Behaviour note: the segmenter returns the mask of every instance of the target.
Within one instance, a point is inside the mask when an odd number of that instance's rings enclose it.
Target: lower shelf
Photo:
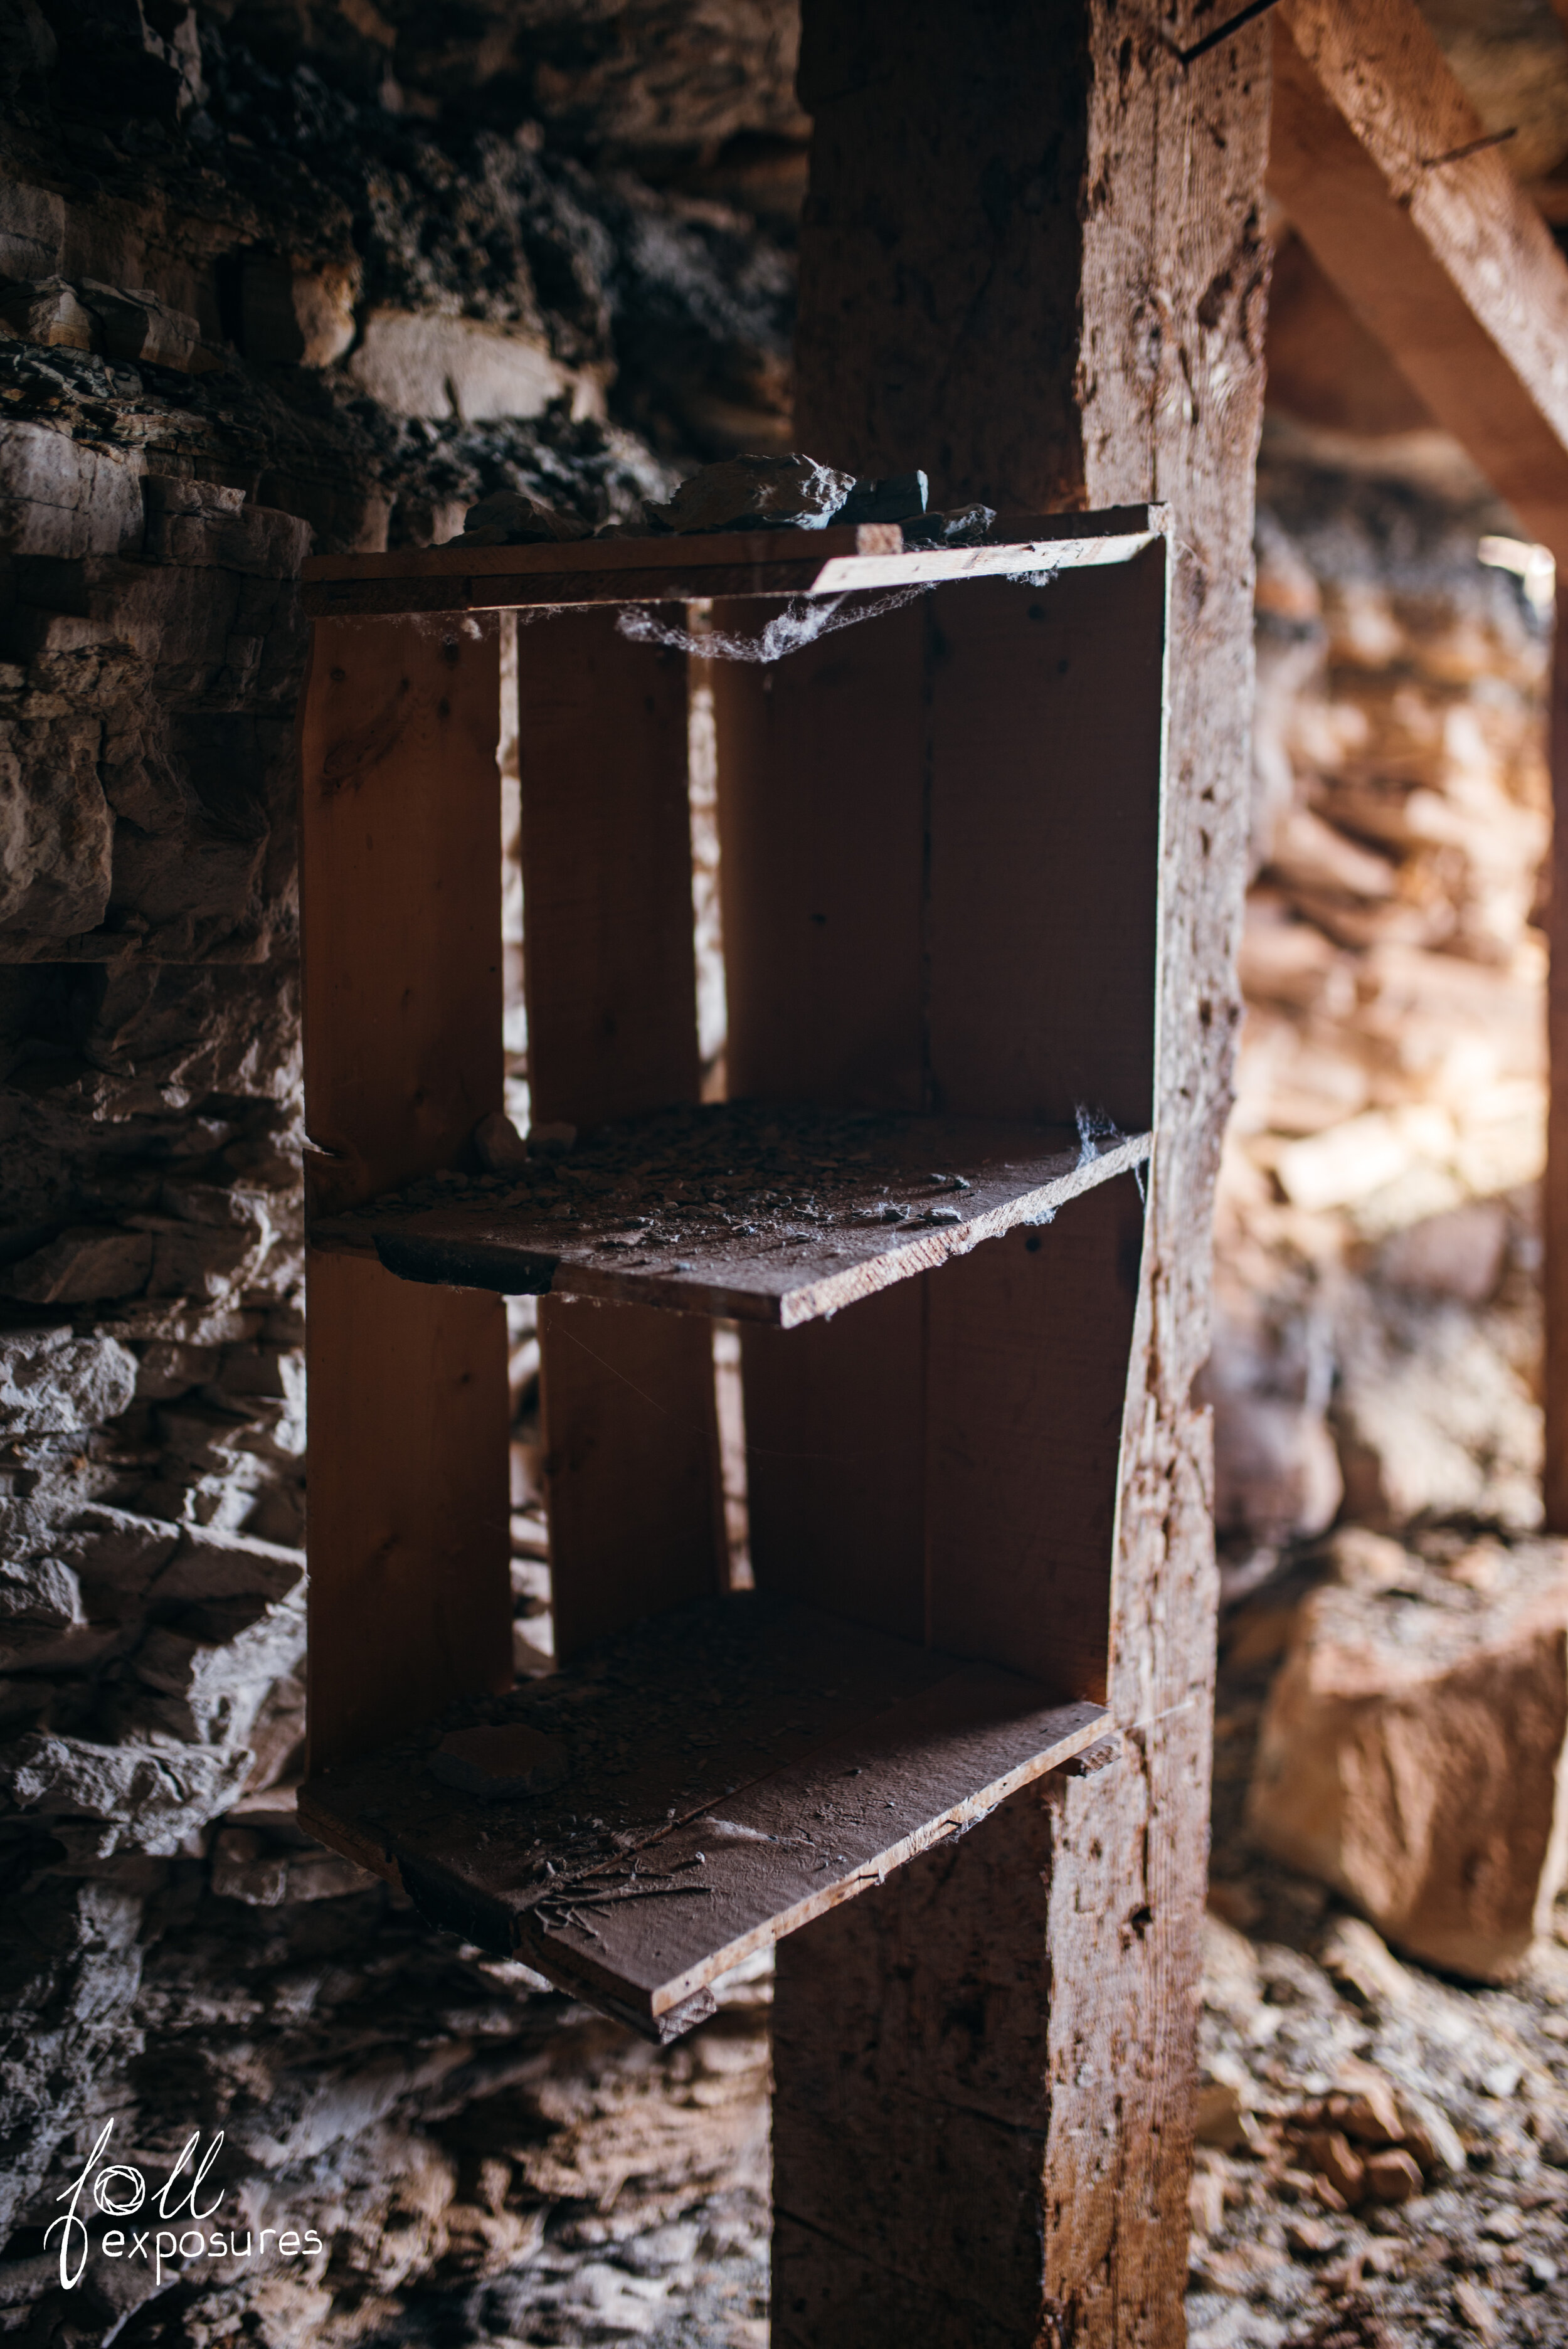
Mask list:
[[[490,1951],[521,1958],[554,1982],[665,2041],[711,2013],[714,1978],[977,1819],[1003,1798],[1103,1736],[1109,1715],[1091,1702],[1060,1702],[1023,1676],[913,1645],[787,1601],[739,1593],[672,1610],[599,1645],[569,1670],[469,1707],[392,1748],[323,1774],[301,1789],[298,1816],[311,1834],[405,1889],[427,1920]]]

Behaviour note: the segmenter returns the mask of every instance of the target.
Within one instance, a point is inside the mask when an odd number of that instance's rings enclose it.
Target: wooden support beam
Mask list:
[[[1413,0],[1381,0],[1372,11],[1352,0],[1286,0],[1276,15],[1274,118],[1268,185],[1325,273],[1391,357],[1434,417],[1455,436],[1530,532],[1568,564],[1568,264],[1485,130]]]
[[[1233,967],[1245,878],[1253,460],[1261,413],[1269,31],[1249,26],[1184,70],[1171,53],[1208,26],[1186,5],[1169,21],[1153,0],[954,9],[939,0],[805,0],[800,97],[814,120],[811,195],[802,243],[799,445],[866,473],[926,466],[937,504],[979,497],[1005,511],[1168,501],[1180,552],[1174,589],[1154,1176],[1141,1265],[1108,1675],[1122,1743],[1103,1769],[1016,1795],[967,1837],[779,1949],[776,2049],[774,2349],[1173,2348],[1182,2340],[1193,2050],[1206,1849],[1214,1604],[1208,1421],[1190,1394],[1208,1346],[1209,1221],[1236,1024]]]

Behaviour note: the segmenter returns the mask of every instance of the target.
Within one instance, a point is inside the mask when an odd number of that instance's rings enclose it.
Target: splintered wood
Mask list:
[[[1150,1136],[1082,1133],[989,1120],[906,1117],[725,1103],[603,1126],[572,1152],[534,1157],[515,1179],[440,1174],[312,1231],[316,1247],[372,1242],[384,1266],[406,1278],[471,1288],[660,1306],[794,1328],[937,1266],[1021,1224],[1049,1222],[1062,1204],[1146,1160]]]
[[[301,1790],[300,1818],[314,1835],[403,1886],[429,1921],[524,1961],[659,2038],[672,2037],[713,2010],[706,1987],[731,1965],[862,1890],[1103,1735],[1108,1716],[1093,1702],[1061,1702],[1030,1679],[880,1634],[792,1603],[739,1593],[674,1609],[588,1651],[575,1669],[463,1709],[395,1746],[324,1774]]]

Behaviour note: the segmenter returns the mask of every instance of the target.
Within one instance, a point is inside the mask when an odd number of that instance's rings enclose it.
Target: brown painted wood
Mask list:
[[[888,1290],[834,1320],[785,1332],[742,1324],[740,1340],[748,1448],[748,1502],[751,1562],[758,1588],[777,1590],[911,1640],[924,1638],[923,1548],[924,1334],[927,1283],[919,1278]]]
[[[710,664],[716,721],[731,1094],[820,1102],[834,1109],[916,1112],[924,1106],[923,936],[926,615],[918,603],[808,647],[774,668]],[[854,1619],[909,1637],[923,1634],[921,1298],[912,1288],[789,1337],[742,1327],[751,1560],[759,1588],[840,1608]],[[718,604],[715,626],[744,626],[744,609]]]
[[[475,1122],[500,1105],[501,1079],[497,645],[493,629],[470,621],[318,626],[301,721],[301,847],[309,1195],[315,1209],[339,1207],[462,1157]],[[506,1685],[511,1676],[505,1337],[499,1299],[413,1291],[370,1262],[308,1256],[310,1742],[314,1766],[364,1750],[465,1695]]]
[[[1161,764],[1163,749],[1167,560],[1158,543],[1126,567],[1038,590],[990,582],[934,598],[939,650],[933,676],[929,959],[932,1089],[936,1102],[971,1112],[1084,1116],[1092,1126],[1152,1114]],[[927,1332],[927,1634],[938,1644],[1058,1676],[1057,1686],[1105,1696],[1115,1513],[1141,1237],[1141,1191],[1129,1181],[1085,1214],[1015,1241],[930,1291]]]
[[[529,1725],[562,1775],[555,1786],[496,1801],[455,1790],[431,1773],[429,1743],[414,1741],[316,1778],[301,1794],[301,1816],[325,1839],[396,1873],[431,1920],[532,1965],[661,2036],[698,2018],[700,1995],[717,1974],[866,1889],[1104,1733],[1104,1711],[1090,1703],[1057,1704],[1028,1679],[847,1626],[839,1617],[747,1594],[697,1603],[593,1650],[587,1671],[527,1685],[483,1718]]]
[[[1495,148],[1465,154],[1484,129],[1413,0],[1382,0],[1373,16],[1351,0],[1289,0],[1277,13],[1270,188],[1327,276],[1391,357],[1433,416],[1459,438],[1475,462],[1532,533],[1568,562],[1568,267],[1542,219]]]
[[[851,1119],[750,1104],[711,1106],[678,1121],[669,1113],[603,1130],[567,1159],[532,1164],[509,1191],[442,1186],[442,1205],[428,1206],[424,1188],[371,1204],[315,1232],[372,1240],[382,1264],[407,1279],[619,1304],[644,1304],[795,1329],[934,1268],[1019,1226],[1042,1223],[1079,1195],[1148,1157],[1149,1135],[1106,1136],[1090,1155],[1075,1128],[1022,1126],[985,1118]],[[683,1172],[716,1161],[738,1166],[750,1191],[730,1192],[735,1176]],[[782,1133],[793,1145],[787,1162],[753,1137]],[[657,1150],[662,1164],[645,1176],[626,1170]],[[665,1206],[674,1187],[690,1195]],[[789,1204],[771,1186],[790,1185]],[[584,1187],[597,1174],[603,1192]]]
[[[699,1099],[687,774],[685,657],[619,636],[610,612],[573,612],[520,631],[518,662],[525,967],[532,1113],[536,1123],[594,1123]],[[634,1305],[612,1315],[552,1299],[541,1309],[542,1387],[558,1652],[649,1612],[721,1588],[727,1576],[711,1347],[671,1318]]]
[[[310,1457],[307,1533],[310,1562],[307,1665],[311,1768],[369,1751],[438,1713],[456,1699],[510,1686],[512,1671],[509,1564],[508,1406],[504,1310],[500,1299],[473,1292],[412,1288],[366,1260],[311,1253],[308,1269],[307,1349]]]
[[[1043,1230],[1015,1233],[928,1283],[925,1416],[929,1447],[925,1471],[927,1636],[936,1647],[1013,1664],[1065,1693],[1107,1699],[1113,1557],[1129,1371],[1139,1302],[1144,1208],[1140,1185],[1130,1174],[1098,1189]]]
[[[1147,1126],[1152,1115],[1160,773],[1164,726],[1167,550],[1155,543],[1130,564],[1033,589],[994,581],[932,597],[938,642],[931,685],[929,1009],[932,1106],[954,1114],[1034,1117],[1068,1124],[1082,1108],[1128,1132]]]
[[[1568,595],[1559,598],[1550,715],[1550,747],[1553,796],[1553,820],[1549,916],[1550,960],[1548,1001],[1550,1087],[1546,1177],[1542,1187],[1544,1322],[1544,1515],[1548,1530],[1568,1533]]]
[[[940,1859],[927,1858],[779,1951],[775,2119],[774,2349],[893,2349],[905,2342],[1170,2349],[1182,2339],[1194,2016],[1206,1842],[1213,1589],[1207,1424],[1190,1391],[1207,1348],[1209,1218],[1235,1020],[1233,962],[1244,882],[1253,464],[1261,404],[1267,27],[1246,28],[1184,72],[1169,52],[1206,26],[1147,5],[987,13],[985,27],[930,0],[807,0],[800,89],[814,123],[811,199],[803,236],[797,432],[804,447],[860,471],[925,463],[939,504],[978,496],[1000,508],[1168,501],[1175,548],[1154,1174],[1141,1273],[1109,1646],[1111,1705],[1125,1736],[1107,1769],[1009,1804]]]

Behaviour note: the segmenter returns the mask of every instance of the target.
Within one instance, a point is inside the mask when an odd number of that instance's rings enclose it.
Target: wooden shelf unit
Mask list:
[[[985,548],[909,551],[888,527],[316,559],[306,573],[315,637],[301,731],[309,1239],[311,1771],[301,1815],[323,1839],[403,1882],[424,1912],[665,2035],[696,2019],[717,1971],[843,1899],[1104,1733],[1109,1603],[1152,1114],[1169,546],[1161,514],[1145,509],[1021,523]],[[481,1177],[473,1129],[501,1103],[498,612],[516,612],[530,1078],[534,1120],[575,1126],[578,1143],[510,1181]],[[514,1692],[511,1662],[504,1291],[537,1292],[558,1674]],[[730,1102],[700,1106],[686,769],[692,689],[710,692],[717,750]],[[561,1788],[489,1801],[429,1775],[442,1735],[485,1722],[562,1727]],[[727,1592],[709,1314],[740,1321],[755,1598]],[[749,636],[790,603],[825,605],[836,626],[776,663],[699,659],[668,640],[689,625]],[[702,1896],[648,1899],[627,1854],[679,1868],[704,1851]]]

